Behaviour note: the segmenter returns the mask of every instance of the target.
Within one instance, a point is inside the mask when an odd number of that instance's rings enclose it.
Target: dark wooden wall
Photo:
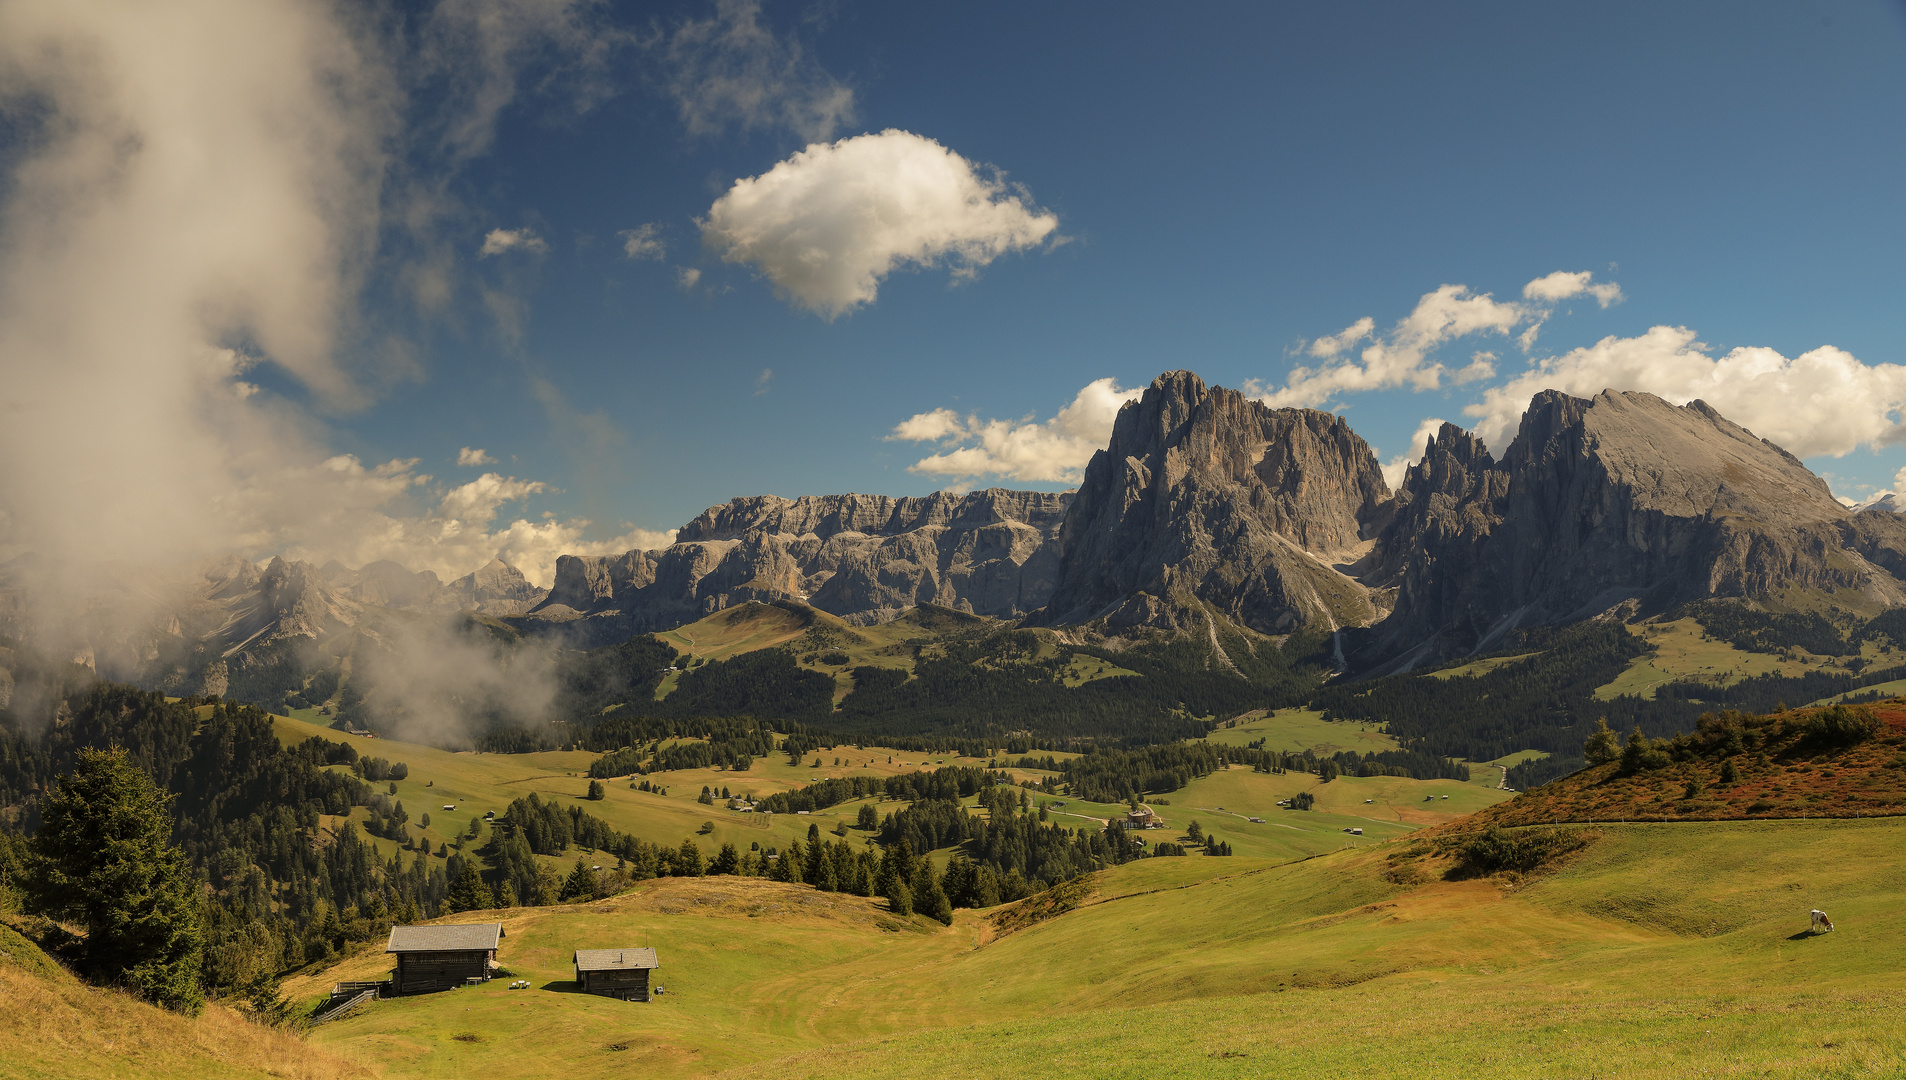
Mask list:
[[[488,962],[492,954],[486,950],[403,953],[397,954],[398,964],[394,978],[396,993],[408,993],[447,988],[463,984],[468,978],[487,978],[489,974]]]
[[[580,972],[580,980],[582,987],[586,992],[632,1000],[650,1001],[648,985],[649,969],[618,969]]]

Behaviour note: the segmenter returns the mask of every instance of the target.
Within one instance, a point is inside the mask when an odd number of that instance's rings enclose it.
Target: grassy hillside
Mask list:
[[[962,911],[949,929],[888,917],[878,903],[750,879],[662,880],[588,907],[508,911],[502,960],[532,989],[481,988],[385,1002],[314,1033],[313,1043],[398,1078],[485,1075],[573,1080],[634,1073],[830,1078],[986,1074],[1117,1077],[1398,1076],[1886,1076],[1906,1066],[1896,1034],[1906,1023],[1906,906],[1896,886],[1906,821],[1610,825],[1574,860],[1537,877],[1399,882],[1391,844],[1289,863],[1243,859],[1150,859],[1086,878],[1035,924]],[[569,993],[574,947],[653,944],[668,993],[651,1004],[620,1004]],[[389,965],[380,954],[350,959],[325,978],[371,977]],[[1836,934],[1808,936],[1806,910],[1819,905],[1834,914]]]
[[[567,805],[578,805],[616,829],[654,843],[676,846],[690,838],[707,854],[730,842],[745,852],[754,844],[784,848],[790,840],[805,838],[810,823],[829,833],[839,821],[851,826],[864,800],[851,801],[811,815],[749,815],[697,802],[703,786],[762,796],[803,787],[816,779],[857,775],[893,776],[946,763],[978,765],[982,760],[878,748],[841,747],[823,754],[821,767],[791,764],[783,754],[756,759],[748,772],[702,769],[657,773],[645,778],[668,789],[666,794],[631,789],[626,780],[605,781],[605,799],[587,801],[587,768],[599,755],[582,750],[508,755],[449,751],[391,740],[352,740],[361,753],[408,764],[407,778],[393,783],[410,819],[410,833],[436,850],[490,810],[501,815],[512,801],[532,794]],[[291,718],[276,720],[281,739],[292,743],[315,735],[335,741],[351,737]],[[396,841],[365,836],[385,858],[400,848]],[[889,813],[905,804],[875,799],[879,812]],[[481,846],[489,834],[486,827],[469,847]],[[368,812],[359,806],[352,817],[363,821]],[[419,824],[424,813],[432,817],[428,829]],[[563,857],[572,863],[578,852]]]
[[[1906,701],[1897,699],[1875,709],[1795,710],[1773,716],[1723,716],[1704,722],[1698,731],[1671,741],[1657,741],[1635,769],[1617,761],[1591,767],[1517,796],[1464,823],[1465,828],[1559,822],[1875,816],[1906,814]],[[1864,734],[1837,734],[1822,725],[1833,714],[1871,716],[1875,730]],[[1724,772],[1730,764],[1735,772],[1731,781]]]
[[[1400,745],[1384,731],[1382,724],[1356,721],[1327,722],[1320,711],[1303,708],[1285,708],[1273,710],[1253,710],[1213,730],[1207,737],[1207,741],[1224,745],[1246,746],[1263,739],[1263,748],[1278,751],[1330,755],[1347,749],[1359,752],[1394,750]]]
[[[0,1055],[0,1075],[13,1080],[199,1080],[261,1080],[268,1077],[290,1080],[328,1080],[374,1076],[373,1070],[307,1044],[292,1035],[255,1025],[231,1010],[214,1004],[196,1019],[167,1012],[122,993],[85,986],[6,925],[0,924]]]
[[[789,648],[802,668],[827,674],[836,681],[836,704],[855,688],[850,671],[863,666],[913,671],[916,655],[935,656],[945,641],[974,639],[1007,630],[1007,623],[929,605],[916,608],[889,622],[859,627],[825,612],[790,602],[743,604],[655,636],[697,662],[723,661],[764,648]],[[1067,665],[1061,676],[1064,686],[1075,687],[1098,679],[1137,674],[1106,660],[1067,652]],[[1059,656],[1063,646],[1052,631],[1028,631],[1037,644],[1021,662],[1047,661]],[[657,698],[665,697],[678,683],[679,675],[670,675],[656,692]]]
[[[354,741],[361,753],[407,763],[410,773],[394,786],[410,817],[410,832],[436,851],[487,811],[503,812],[510,802],[534,792],[543,799],[578,805],[616,829],[655,843],[676,846],[690,838],[707,854],[729,842],[746,852],[754,844],[782,849],[816,825],[832,840],[837,825],[848,825],[850,837],[866,835],[851,828],[863,803],[872,802],[883,816],[907,804],[878,798],[854,800],[808,815],[743,813],[696,802],[703,786],[760,796],[797,789],[819,779],[860,775],[888,776],[948,765],[982,766],[986,760],[876,748],[838,747],[794,766],[781,754],[756,759],[746,772],[700,769],[655,773],[645,779],[667,788],[667,794],[629,789],[627,781],[607,781],[604,800],[587,801],[587,768],[597,755],[580,751],[509,755],[451,752],[395,740]],[[1450,781],[1344,777],[1323,785],[1313,775],[1260,773],[1236,765],[1169,794],[1157,810],[1174,828],[1148,838],[1174,840],[1193,817],[1249,857],[1296,858],[1448,821],[1508,796],[1483,786]],[[1067,803],[1048,811],[1054,824],[1097,829],[1127,807],[1039,794],[1036,801]],[[316,735],[337,741],[346,735],[287,718],[277,720],[280,737],[290,743]],[[1317,807],[1307,812],[1280,810],[1276,803],[1300,791],[1312,791]],[[1016,779],[1037,782],[1058,776],[1040,769],[1006,769]],[[385,858],[399,849],[397,841],[364,836]],[[489,834],[487,826],[466,848],[481,846]],[[350,816],[361,823],[369,812],[359,806]],[[572,852],[554,861],[568,865],[581,852]],[[1337,733],[1355,725],[1316,725]],[[1366,828],[1360,841],[1343,830]],[[432,817],[428,829],[419,824],[424,812]]]

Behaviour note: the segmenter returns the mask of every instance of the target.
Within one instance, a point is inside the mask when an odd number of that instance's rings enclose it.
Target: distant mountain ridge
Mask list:
[[[998,618],[1018,618],[1045,602],[1058,566],[1053,543],[1072,495],[992,489],[963,495],[945,492],[914,498],[859,495],[739,498],[709,509],[681,529],[671,547],[614,556],[562,556],[558,561],[555,582],[546,600],[530,613],[533,620],[562,625],[580,640],[599,643],[641,632],[667,629],[745,601],[797,600],[855,623],[883,622],[923,603]]]
[[[704,511],[667,548],[608,557],[562,557],[553,589],[525,624],[564,625],[586,642],[671,627],[745,600],[795,600],[864,625],[922,603],[1107,636],[1158,631],[1215,636],[1216,619],[1265,634],[1351,630],[1349,667],[1392,670],[1484,648],[1516,629],[1713,598],[1764,599],[1791,589],[1854,596],[1868,608],[1906,604],[1906,521],[1882,506],[1850,511],[1796,458],[1697,401],[1678,407],[1648,393],[1538,394],[1500,459],[1470,432],[1445,424],[1394,494],[1387,489],[1373,451],[1342,417],[1309,409],[1274,409],[1184,371],[1168,371],[1119,412],[1107,448],[1095,454],[1076,493],[987,492],[906,499],[859,495],[739,498]]]
[[[500,560],[449,583],[386,561],[359,567],[227,558],[182,590],[100,576],[99,590],[161,612],[136,631],[97,620],[78,659],[111,677],[171,688],[214,689],[223,676],[286,644],[378,635],[390,616],[476,614],[580,648],[670,629],[748,601],[794,601],[860,625],[882,623],[923,604],[1063,631],[1071,640],[1113,648],[1149,634],[1188,636],[1237,673],[1220,639],[1242,629],[1277,639],[1297,631],[1335,635],[1336,666],[1360,674],[1394,672],[1490,648],[1518,630],[1614,615],[1658,614],[1686,601],[1728,598],[1780,607],[1794,594],[1871,611],[1906,604],[1906,521],[1885,501],[1848,509],[1797,458],[1696,401],[1678,407],[1650,394],[1607,391],[1587,399],[1548,390],[1534,397],[1511,444],[1498,457],[1473,434],[1445,424],[1392,494],[1370,447],[1341,416],[1307,409],[1274,409],[1185,371],[1170,371],[1119,411],[1107,447],[1094,455],[1076,492],[985,491],[900,498],[865,494],[739,497],[701,512],[666,547],[607,556],[562,555],[546,591]],[[0,566],[0,633],[21,640],[32,581],[48,564],[35,555]]]

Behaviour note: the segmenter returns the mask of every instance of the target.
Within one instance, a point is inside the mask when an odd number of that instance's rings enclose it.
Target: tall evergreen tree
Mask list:
[[[584,859],[579,857],[576,862],[572,871],[563,884],[559,896],[560,901],[585,900],[593,897],[597,878]]]
[[[1617,735],[1608,725],[1606,717],[1598,719],[1597,729],[1589,736],[1584,745],[1584,758],[1589,765],[1600,765],[1615,760],[1620,754]]]
[[[123,750],[80,750],[71,771],[44,804],[41,828],[31,843],[41,869],[36,898],[43,911],[82,922],[88,930],[82,953],[82,969],[99,981],[125,984],[144,997],[178,1011],[196,1013],[203,1005],[200,977],[203,938],[199,890],[182,851],[168,842],[172,828],[165,796]]]
[[[457,877],[444,901],[443,908],[448,913],[456,913],[487,908],[494,904],[494,895],[483,882],[474,862],[468,859],[460,859],[461,867]]]

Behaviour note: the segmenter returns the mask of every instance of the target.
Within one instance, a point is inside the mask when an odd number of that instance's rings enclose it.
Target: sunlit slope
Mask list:
[[[1492,879],[1435,883],[1407,891],[1380,881],[1385,852],[1356,852],[1184,886],[1171,876],[1173,860],[1154,860],[1102,876],[1094,904],[1007,937],[963,959],[946,975],[989,1021],[982,1026],[867,1041],[733,1071],[738,1076],[902,1077],[955,1072],[979,1046],[998,1075],[1087,1075],[1099,1077],[1422,1076],[1897,1076],[1903,1070],[1906,904],[1898,889],[1906,824],[1887,821],[1832,824],[1801,822],[1605,827],[1603,839],[1562,872],[1514,887]],[[1839,930],[1816,937],[1806,933],[1809,907],[1829,908]]]
[[[1595,692],[1603,700],[1630,694],[1652,699],[1658,686],[1677,680],[1694,679],[1730,687],[1743,679],[1772,674],[1794,677],[1813,671],[1851,674],[1853,656],[1838,657],[1818,656],[1796,649],[1792,655],[1746,651],[1708,634],[1697,619],[1687,617],[1679,620],[1631,625],[1628,629],[1652,646],[1655,651],[1635,658],[1621,675]],[[1856,653],[1862,664],[1897,663],[1879,642],[1866,641]]]
[[[753,843],[784,848],[791,839],[804,839],[811,823],[830,833],[837,822],[853,823],[862,801],[849,802],[811,815],[746,815],[697,801],[703,786],[762,796],[801,787],[818,778],[858,775],[894,775],[943,762],[976,765],[981,759],[933,758],[881,748],[842,747],[824,753],[822,767],[811,767],[811,758],[796,766],[780,753],[756,760],[747,773],[704,769],[657,773],[645,779],[667,788],[667,795],[631,789],[626,779],[604,781],[605,798],[589,801],[587,768],[599,755],[584,751],[556,751],[532,754],[489,754],[454,752],[391,740],[359,738],[282,716],[275,720],[280,739],[293,742],[317,735],[332,741],[349,741],[362,754],[409,765],[408,776],[394,785],[409,817],[412,835],[427,840],[433,853],[490,810],[501,815],[512,801],[532,794],[567,805],[577,805],[615,828],[651,842],[673,846],[692,838],[706,855],[728,842],[748,851]],[[366,837],[385,856],[400,849],[396,841]],[[902,803],[874,800],[882,814],[901,808]],[[432,818],[428,829],[418,826],[425,812]],[[362,820],[367,812],[358,807],[353,816]],[[487,826],[474,845],[488,839]],[[378,782],[378,790],[389,790],[389,782]]]
[[[725,843],[784,848],[815,825],[832,840],[837,825],[852,826],[863,803],[871,801],[882,816],[906,804],[877,798],[851,801],[808,815],[749,815],[696,801],[703,787],[759,796],[803,787],[819,779],[860,775],[887,776],[947,765],[979,766],[987,760],[877,748],[836,747],[794,765],[781,753],[757,759],[746,773],[704,768],[653,774],[645,779],[667,788],[667,795],[631,789],[626,779],[604,780],[604,799],[588,801],[588,767],[598,755],[578,750],[515,755],[454,752],[390,740],[357,738],[289,718],[276,719],[280,737],[291,742],[314,736],[349,742],[362,753],[408,764],[408,775],[394,786],[410,818],[410,832],[437,850],[490,810],[502,815],[511,801],[530,795],[580,807],[618,829],[653,843],[675,846],[690,838],[708,855]],[[1449,781],[1342,777],[1325,785],[1309,774],[1265,774],[1236,765],[1193,782],[1156,808],[1171,828],[1146,832],[1148,841],[1179,840],[1193,818],[1231,844],[1236,856],[1287,859],[1378,841],[1415,828],[1442,823],[1507,797],[1486,788]],[[1098,828],[1127,808],[1035,793],[1036,800],[1067,803],[1050,811],[1051,822],[1070,827]],[[1318,802],[1312,811],[1282,810],[1275,804],[1301,791],[1310,791]],[[400,849],[396,841],[365,836],[385,857]],[[1036,780],[1057,775],[1037,770],[1011,770],[1016,778]],[[489,833],[486,826],[466,848],[483,844]],[[848,835],[857,840],[868,834],[850,827]],[[362,821],[368,812],[358,807],[351,816]],[[419,825],[426,812],[432,818],[428,829]],[[1364,828],[1362,838],[1345,831]]]
[[[1430,1075],[1430,1061],[1484,1075],[1884,1075],[1898,1067],[1906,974],[1906,902],[1899,889],[1906,823],[1891,820],[1604,826],[1601,840],[1556,873],[1516,883],[1494,878],[1396,885],[1390,845],[1285,864],[1243,859],[1152,859],[1097,875],[1077,909],[998,938],[988,917],[963,911],[949,930],[889,918],[877,903],[753,880],[660,881],[597,905],[508,911],[502,960],[534,989],[510,992],[502,985],[388,1002],[318,1031],[313,1041],[400,1077],[506,1072],[514,1078],[599,1076],[645,1068],[682,1076],[727,1067],[742,1075],[857,1077],[960,1074],[982,1056],[989,1074],[1103,1076]],[[669,992],[652,1005],[622,1005],[566,993],[572,948],[654,945]],[[363,978],[389,966],[375,954],[348,961],[323,978]],[[1826,907],[1840,928],[1833,935],[1807,936],[1807,909]]]
[[[302,1043],[295,1037],[254,1025],[230,1010],[214,1005],[199,1017],[190,1018],[162,1010],[123,993],[86,986],[48,959],[41,951],[7,927],[0,928],[0,1075],[12,1080],[132,1080],[198,1080],[263,1080],[268,1077],[304,1080],[370,1076],[369,1070]]]
[[[1326,722],[1319,711],[1303,708],[1287,708],[1271,711],[1255,710],[1210,733],[1205,740],[1219,745],[1244,746],[1261,742],[1264,749],[1283,752],[1329,754],[1350,750],[1362,753],[1399,749],[1399,744],[1378,725],[1358,721]]]

